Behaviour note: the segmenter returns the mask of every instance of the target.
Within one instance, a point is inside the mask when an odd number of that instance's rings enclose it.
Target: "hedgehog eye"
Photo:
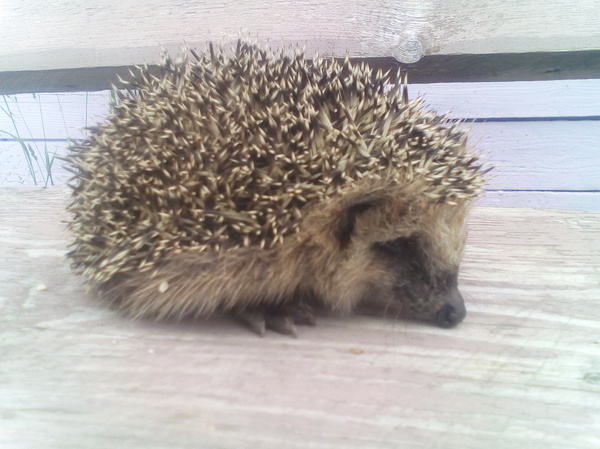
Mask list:
[[[393,256],[411,257],[418,260],[423,253],[422,244],[419,237],[415,235],[402,237],[392,240],[382,242],[378,242],[373,245],[374,249],[383,253]]]
[[[352,234],[353,234],[356,217],[369,209],[378,205],[383,201],[382,197],[374,195],[364,197],[356,200],[347,205],[345,209],[342,213],[337,228],[336,236],[342,249],[346,248],[350,242]]]
[[[420,279],[423,284],[430,284],[432,281],[431,275],[428,270],[427,255],[425,251],[423,239],[417,235],[402,237],[392,240],[375,243],[373,249],[390,261],[396,268],[414,277]]]

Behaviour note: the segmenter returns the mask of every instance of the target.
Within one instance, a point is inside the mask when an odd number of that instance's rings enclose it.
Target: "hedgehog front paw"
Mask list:
[[[279,333],[297,338],[297,332],[296,325],[315,325],[315,315],[314,310],[311,306],[304,304],[290,304],[284,306],[270,307],[258,309],[236,312],[236,316],[256,333],[260,336],[264,336],[266,329],[270,329]]]

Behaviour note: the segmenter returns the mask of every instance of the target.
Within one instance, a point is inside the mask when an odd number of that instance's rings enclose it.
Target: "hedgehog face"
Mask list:
[[[423,221],[415,221],[408,204],[380,197],[374,202],[368,199],[355,202],[346,209],[348,216],[340,224],[342,231],[338,235],[339,244],[345,248],[345,255],[339,271],[338,285],[343,285],[340,295],[346,297],[354,297],[354,302],[370,313],[430,321],[444,328],[454,327],[467,316],[463,299],[458,289],[458,271],[466,239],[466,233],[464,224],[467,210],[460,206],[449,206],[423,205],[418,217],[423,217]]]
[[[386,313],[394,313],[400,316],[427,320],[445,328],[453,327],[462,321],[466,314],[465,306],[457,285],[458,267],[446,267],[436,263],[432,258],[429,241],[423,237],[415,234],[408,236],[374,244],[371,250],[383,270],[373,286],[372,293],[365,300]]]

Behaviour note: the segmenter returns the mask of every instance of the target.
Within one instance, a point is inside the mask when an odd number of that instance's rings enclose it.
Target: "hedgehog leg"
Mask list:
[[[297,338],[297,331],[295,323],[293,318],[290,314],[279,311],[273,312],[267,312],[265,315],[265,319],[266,327],[279,333]]]
[[[241,312],[235,312],[234,316],[245,324],[250,327],[250,329],[261,337],[263,337],[266,331],[266,323],[264,314],[257,311],[245,311]]]
[[[267,328],[286,335],[290,335],[296,338],[297,334],[296,325],[306,325],[315,326],[315,316],[314,309],[310,306],[304,303],[297,304],[289,304],[273,309],[267,309],[265,316],[265,323]]]
[[[315,315],[315,311],[313,307],[305,303],[299,303],[295,304],[291,304],[285,307],[286,312],[292,316],[294,323],[300,325],[304,325],[315,326],[316,322]]]
[[[297,334],[296,325],[315,325],[315,317],[314,310],[310,305],[302,304],[290,304],[270,308],[247,310],[236,312],[236,316],[260,336],[264,336],[266,329],[272,330],[285,335],[290,335],[296,338]]]

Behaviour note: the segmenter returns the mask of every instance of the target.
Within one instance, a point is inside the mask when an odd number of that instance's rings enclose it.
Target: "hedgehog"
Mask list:
[[[366,64],[315,55],[310,61],[299,47],[271,49],[241,39],[231,48],[210,44],[204,53],[187,48],[174,58],[165,54],[157,71],[137,66],[115,91],[118,97],[105,121],[89,129],[87,139],[71,144],[66,166],[72,172],[69,229],[74,238],[68,255],[74,269],[98,295],[133,317],[175,318],[233,314],[261,335],[268,329],[296,336],[296,324],[314,324],[315,311],[327,309],[344,315],[356,311],[429,322],[444,328],[454,327],[466,317],[465,305],[458,287],[458,274],[467,235],[465,222],[474,200],[482,193],[488,169],[477,152],[467,145],[467,131],[459,123],[428,109],[421,97],[408,101],[406,75],[373,69]]]

